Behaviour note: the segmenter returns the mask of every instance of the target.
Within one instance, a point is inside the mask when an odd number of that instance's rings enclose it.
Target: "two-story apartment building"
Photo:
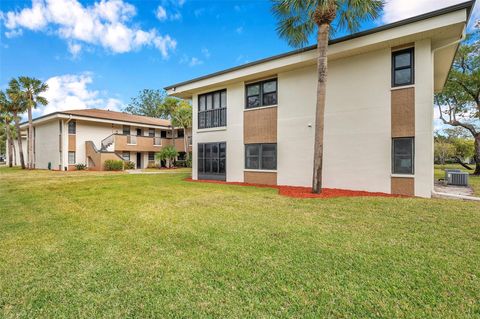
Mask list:
[[[330,41],[328,48],[329,67],[325,121],[323,187],[431,197],[433,186],[433,93],[442,90],[459,43],[463,37],[473,1],[472,1]],[[237,182],[302,186],[310,186],[312,182],[317,78],[317,56],[316,45],[165,87],[169,95],[193,100],[193,179],[215,179]]]
[[[155,153],[161,150],[165,145],[174,145],[182,158],[186,151],[192,151],[188,141],[191,141],[191,130],[184,131],[180,128],[174,128],[172,137],[172,130],[171,123],[167,120],[98,109],[87,109],[57,112],[33,119],[35,141],[34,150],[35,167],[41,169],[72,170],[76,164],[85,164],[91,170],[103,170],[104,162],[109,159],[130,161],[134,162],[137,168],[146,168],[152,165],[158,165],[155,160]],[[23,133],[24,158],[27,158],[28,141]],[[29,124],[23,123],[20,129],[27,130]],[[188,142],[186,149],[184,140]]]

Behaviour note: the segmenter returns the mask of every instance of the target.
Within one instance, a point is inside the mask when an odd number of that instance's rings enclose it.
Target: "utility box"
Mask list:
[[[446,185],[464,186],[468,186],[469,177],[469,173],[460,171],[461,170],[451,170],[447,169],[446,171],[445,169],[445,181]]]

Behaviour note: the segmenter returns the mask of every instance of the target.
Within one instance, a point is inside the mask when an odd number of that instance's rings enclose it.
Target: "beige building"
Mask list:
[[[326,104],[323,183],[325,187],[430,197],[433,187],[433,93],[442,90],[460,41],[463,37],[473,2],[462,4],[330,41],[328,49],[329,67]],[[193,179],[216,179],[236,182],[304,186],[310,186],[312,182],[317,78],[316,66],[317,50],[312,46],[166,87],[169,95],[193,100]]]
[[[145,168],[159,163],[155,161],[155,153],[159,151],[165,146],[174,144],[179,154],[179,161],[185,157],[185,150],[190,151],[191,129],[185,133],[183,129],[175,128],[173,139],[170,121],[166,120],[118,112],[94,109],[55,112],[33,120],[35,138],[34,153],[35,167],[39,169],[74,170],[76,164],[86,164],[90,170],[103,170],[104,162],[109,159],[130,161],[134,162],[137,168]],[[22,123],[23,149],[26,163],[27,159],[28,141],[26,137],[27,123]],[[16,150],[16,164],[20,164],[18,150]],[[185,149],[185,140],[187,145]]]

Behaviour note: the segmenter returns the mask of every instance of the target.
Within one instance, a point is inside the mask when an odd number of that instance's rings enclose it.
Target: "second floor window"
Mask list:
[[[76,134],[76,122],[72,120],[68,124],[68,134]]]
[[[250,84],[246,85],[246,109],[265,106],[276,105],[277,103],[277,79],[272,79],[264,81]]]
[[[150,128],[148,132],[149,132],[148,135],[149,133],[149,137],[155,137],[155,129],[151,128]]]
[[[226,90],[217,91],[205,94],[199,95],[198,100],[198,129],[209,128],[226,126],[226,111],[227,105]]]
[[[409,48],[409,49],[398,51],[393,52],[392,57],[392,86],[396,87],[397,86],[409,85],[414,83],[414,48]]]
[[[124,125],[123,128],[123,135],[130,135],[130,126],[128,126]]]
[[[177,137],[179,138],[183,138],[184,136],[184,131],[183,129],[179,129],[177,132]]]

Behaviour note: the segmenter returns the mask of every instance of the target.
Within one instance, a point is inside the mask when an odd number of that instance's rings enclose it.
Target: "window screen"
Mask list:
[[[406,138],[394,138],[392,141],[392,172],[395,174],[414,174],[414,137],[408,137]]]

